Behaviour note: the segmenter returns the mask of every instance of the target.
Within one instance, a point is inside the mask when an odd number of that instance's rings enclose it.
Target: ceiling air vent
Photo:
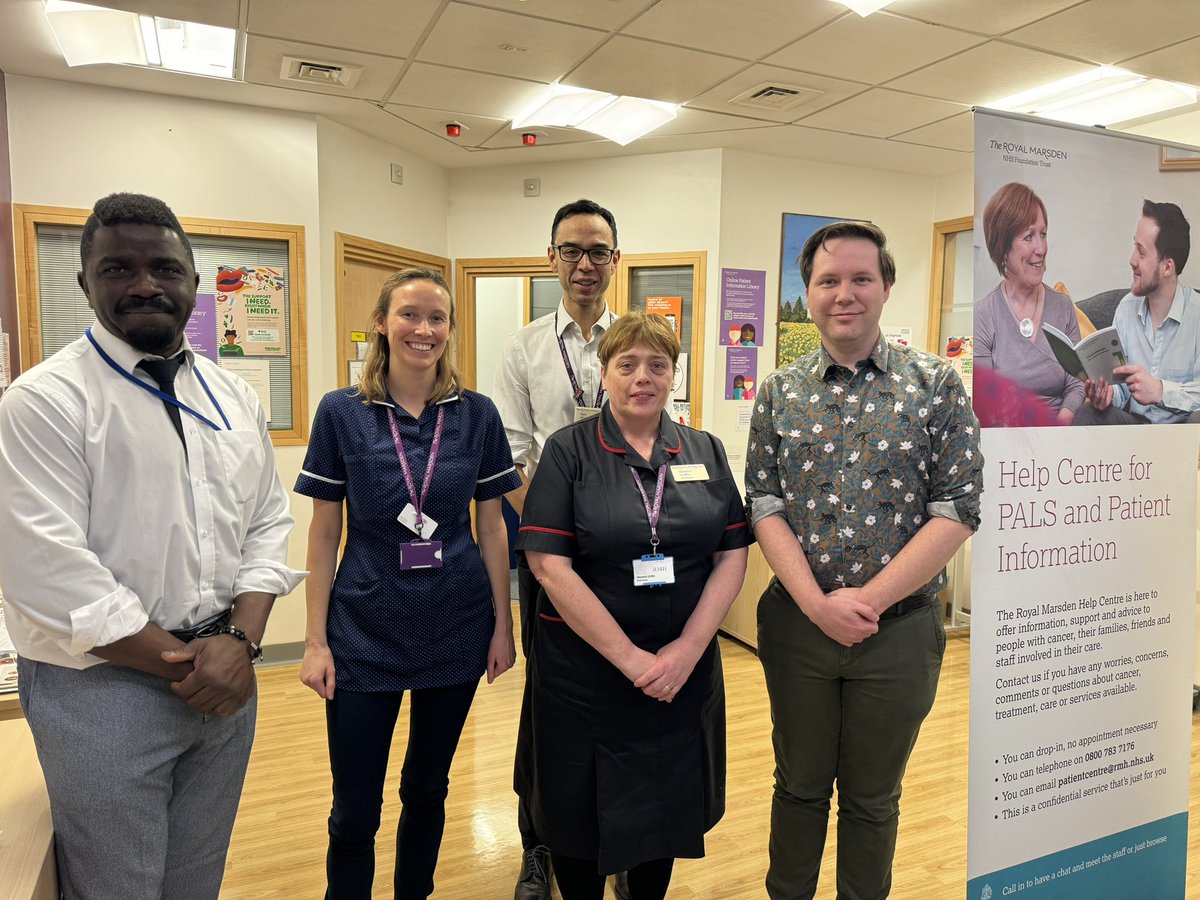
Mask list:
[[[284,56],[280,74],[281,79],[311,85],[348,89],[354,87],[363,71],[361,66],[324,61],[308,60]]]
[[[766,82],[752,88],[731,99],[731,103],[762,110],[778,111],[787,110],[811,101],[822,95],[822,91],[797,86]]]

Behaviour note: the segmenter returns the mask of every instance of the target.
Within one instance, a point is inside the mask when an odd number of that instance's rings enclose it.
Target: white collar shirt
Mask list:
[[[586,337],[561,300],[556,312],[538,318],[509,336],[504,345],[495,380],[493,397],[504,424],[514,463],[524,467],[524,477],[531,480],[549,435],[575,420],[576,402],[557,339],[560,335],[587,407],[593,407],[601,384],[601,367],[597,352],[600,339],[616,317],[606,306]]]
[[[277,473],[264,412],[249,385],[193,351],[184,338],[185,358],[174,385],[179,401],[217,424],[219,431],[181,410],[187,454],[160,398],[134,384],[106,362],[84,335],[17,379],[0,401],[0,482],[5,488],[0,508],[0,584],[4,592],[7,624],[19,655],[78,670],[104,661],[87,651],[135,634],[150,621],[168,630],[188,627],[229,608],[238,595],[254,590],[282,596],[294,588],[306,574],[286,566],[288,538],[293,522]],[[137,365],[144,355],[94,322],[90,333],[118,367],[146,385],[154,382]]]

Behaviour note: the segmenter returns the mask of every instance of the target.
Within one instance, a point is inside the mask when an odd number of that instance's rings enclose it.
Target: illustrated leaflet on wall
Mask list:
[[[280,270],[269,267],[230,266],[220,265],[216,277],[217,334],[221,342],[218,348],[220,356],[283,356],[287,353],[284,314],[284,278]]]

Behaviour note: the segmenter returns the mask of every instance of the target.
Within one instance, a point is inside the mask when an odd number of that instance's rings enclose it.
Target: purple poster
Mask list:
[[[194,352],[207,357],[216,363],[218,357],[216,331],[216,310],[215,295],[199,293],[196,296],[196,305],[188,322],[185,327],[185,333]]]
[[[723,268],[721,272],[721,317],[719,335],[719,343],[724,346],[763,346],[766,271]]]
[[[749,347],[731,347],[726,350],[727,365],[725,398],[732,400],[753,400],[756,395],[757,369],[757,348]]]

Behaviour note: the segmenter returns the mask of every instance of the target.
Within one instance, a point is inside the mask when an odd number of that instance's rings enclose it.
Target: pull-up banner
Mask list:
[[[1200,298],[1183,289],[1166,319],[1139,317],[1136,287],[1151,295],[1164,270],[1139,261],[1144,201],[1169,202],[1200,227],[1200,175],[1161,172],[1159,146],[1110,134],[975,112],[975,407],[984,428],[983,525],[973,539],[968,862],[967,899],[1184,900],[1185,888],[1196,586],[1197,425],[1187,424],[1189,391],[1200,389],[1200,337],[1183,313]],[[1112,404],[1087,399],[1086,382],[1069,375],[1040,327],[1054,323],[1077,346],[1090,329],[1112,328],[1129,365],[1137,339],[1145,339],[1160,352],[1145,361],[1146,385],[1130,392],[1140,407],[1114,390]],[[1120,409],[1134,416],[1096,425],[1103,407]],[[1165,365],[1162,353],[1169,342],[1174,357]],[[1179,283],[1186,285],[1191,270],[1181,267]],[[1150,378],[1163,386],[1156,400]],[[1126,329],[1145,326],[1142,337]]]

